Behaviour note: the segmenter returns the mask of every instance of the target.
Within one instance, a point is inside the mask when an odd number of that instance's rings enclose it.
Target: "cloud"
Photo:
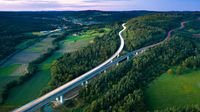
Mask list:
[[[52,3],[50,2],[59,3],[65,4],[70,3],[68,4],[74,3],[78,3],[82,0],[69,0],[71,1],[67,0],[0,0],[0,2],[5,3],[5,4],[8,3],[14,3],[18,2],[23,3]]]
[[[97,4],[93,3],[93,4],[88,3],[84,3],[80,1],[82,0],[67,1],[69,0],[13,0],[0,0],[0,4],[4,4],[2,5],[0,5],[0,9],[9,10],[9,11],[18,10],[16,11],[23,10],[34,10],[32,11],[41,10],[76,10],[91,9],[105,7],[108,5],[104,4]]]
[[[15,10],[19,11],[20,10],[35,10],[33,11],[40,10],[90,10],[138,10],[162,10],[160,11],[167,10],[200,10],[199,3],[200,5],[200,0],[175,0],[177,1],[171,0],[0,0],[0,10],[12,11]]]
[[[129,2],[134,0],[83,0],[83,2],[95,3],[100,2]]]

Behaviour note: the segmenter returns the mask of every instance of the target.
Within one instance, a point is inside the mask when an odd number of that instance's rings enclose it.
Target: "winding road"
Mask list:
[[[166,39],[169,40],[172,34],[176,29],[177,31],[177,28],[172,30],[169,31]],[[183,22],[181,22],[181,27],[178,28],[180,30],[184,28],[186,23],[188,23],[188,20],[187,22],[185,21]]]
[[[37,99],[13,111],[16,112],[32,112],[37,110],[48,103],[53,101],[60,96],[61,96],[78,86],[92,78],[100,74],[105,70],[106,70],[114,65],[115,65],[120,62],[129,58],[137,56],[140,53],[144,52],[146,49],[151,48],[158,45],[163,43],[163,42],[171,37],[171,33],[176,30],[176,29],[169,31],[168,34],[167,38],[163,41],[159,42],[159,43],[148,46],[131,52],[127,54],[116,59],[115,58],[119,56],[119,55],[122,51],[124,47],[124,40],[122,36],[123,31],[127,30],[125,24],[122,24],[123,28],[124,29],[119,32],[120,42],[121,42],[120,46],[116,52],[107,60],[93,69],[75,79],[52,91]],[[184,28],[184,24],[187,22],[182,22],[181,25],[180,29]]]
[[[123,24],[123,30],[120,31],[119,34],[121,44],[120,45],[119,49],[107,60],[93,69],[82,75],[75,79],[52,91],[37,99],[19,108],[13,111],[16,112],[30,112],[35,111],[48,103],[54,100],[58,97],[66,93],[72,89],[76,87],[86,81],[94,77],[102,72],[101,70],[104,70],[105,66],[109,63],[111,63],[114,58],[118,57],[122,50],[123,50],[124,46],[124,40],[122,36],[122,32],[127,29],[126,28],[125,24]]]

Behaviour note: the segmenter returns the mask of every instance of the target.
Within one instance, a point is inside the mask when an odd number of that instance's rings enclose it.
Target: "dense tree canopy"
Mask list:
[[[26,40],[31,38],[32,39],[37,38],[36,36],[32,36],[24,35],[24,33],[53,30],[59,28],[68,27],[66,28],[72,27],[76,24],[77,25],[92,25],[101,23],[105,23],[109,24],[114,22],[127,20],[134,17],[154,12],[142,11],[118,12],[113,12],[91,11],[65,11],[63,12],[0,12],[0,60],[17,50],[15,47],[22,42]]]
[[[188,38],[188,35],[180,35],[179,36],[180,32],[174,32],[172,37],[167,41],[155,47],[148,50],[142,54],[126,62],[121,63],[119,66],[113,68],[109,73],[103,74],[89,82],[89,84],[81,90],[78,100],[79,104],[74,107],[70,107],[67,111],[75,111],[98,112],[135,112],[147,111],[144,99],[143,90],[144,88],[148,87],[149,83],[173,66],[179,65],[183,63],[186,66],[197,66],[199,52],[198,45],[195,43],[193,38]],[[177,13],[168,14],[162,13],[164,14],[158,14],[145,16],[130,20],[128,25],[128,29],[125,33],[126,50],[131,51],[138,48],[158,42],[162,40],[166,37],[168,31],[179,27],[182,21],[188,20],[188,17],[193,18],[197,18],[196,14],[192,15]],[[67,59],[69,57],[62,57]]]
[[[81,50],[72,53],[68,53],[53,63],[51,69],[52,79],[49,85],[51,86],[44,91],[48,91],[53,89],[64,84],[69,81],[83,74],[89,70],[103,62],[103,61],[107,59],[118,49],[119,43],[120,39],[119,41],[118,34],[117,36],[119,30],[117,28],[122,27],[118,25],[116,25],[112,27],[114,30],[100,37],[96,37],[93,43],[86,47]]]

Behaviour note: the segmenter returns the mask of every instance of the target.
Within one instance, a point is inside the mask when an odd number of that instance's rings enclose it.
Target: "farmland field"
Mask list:
[[[52,42],[55,39],[53,38],[46,38],[41,41],[31,46],[26,49],[23,50],[12,57],[5,63],[1,66],[6,66],[14,64],[27,64],[36,59],[41,55],[42,55],[42,54],[47,52],[48,48],[52,48],[53,47]]]
[[[18,49],[23,49],[19,52],[18,52],[15,54],[4,63],[0,66],[0,86],[0,95],[4,91],[5,86],[12,81],[19,79],[19,77],[27,73],[27,68],[29,63],[38,58],[43,54],[47,52],[48,48],[52,48],[53,47],[52,43],[54,39],[49,37],[50,38],[46,38],[32,45],[31,44],[37,41],[33,39],[31,39],[26,41],[22,43],[15,47]],[[36,81],[38,79],[33,78],[32,81]],[[31,45],[27,49],[27,44]],[[20,95],[21,95],[20,92],[16,92]],[[3,99],[1,98],[0,98],[1,101]],[[23,93],[23,89],[21,89],[22,91]],[[16,101],[18,101],[17,98]],[[42,78],[41,80],[43,80]],[[41,84],[40,86],[42,86]],[[34,92],[32,93],[34,94]],[[32,96],[34,97],[34,95]],[[14,98],[13,100],[15,100]]]
[[[149,109],[162,109],[167,107],[180,106],[186,106],[191,105],[200,104],[200,70],[194,71],[191,70],[181,75],[169,74],[166,73],[162,75],[157,79],[151,83],[147,89],[145,91],[145,100],[147,105]]]
[[[19,68],[20,64],[15,64],[5,67],[0,67],[0,75],[1,73],[0,77],[5,76],[7,76],[11,74],[18,68]]]
[[[46,86],[46,85],[50,79],[50,74],[48,74],[48,70],[45,70],[39,73],[34,75],[30,80],[25,82],[24,84],[23,82],[23,85],[18,86],[12,89],[11,90],[8,99],[6,100],[5,105],[10,104],[8,105],[17,106],[27,103],[35,98],[39,97],[37,96],[39,95],[37,90],[41,90],[42,88]]]
[[[68,53],[73,52],[82,48],[88,45],[95,37],[100,36],[101,36],[105,33],[109,32],[111,30],[106,29],[105,32],[102,33],[98,33],[97,31],[88,31],[83,33],[82,32],[80,36],[67,36],[63,41],[59,42],[59,44],[61,47],[61,49],[57,51],[54,52],[52,56],[48,57],[45,61],[40,64],[39,65],[39,72],[36,73],[32,78],[21,85],[14,88],[10,90],[10,93],[8,98],[5,102],[5,105],[8,106],[10,105],[15,106],[21,105],[27,103],[32,100],[33,100],[38,97],[41,93],[41,90],[48,86],[48,82],[50,81],[51,77],[50,69],[51,65],[52,62],[60,57],[65,53],[67,52]],[[46,45],[48,43],[39,43],[42,45]],[[28,50],[34,51],[36,50],[32,48]],[[20,92],[18,91],[20,88]]]
[[[5,112],[26,110],[30,111],[36,108],[38,112],[122,112],[198,112],[200,108],[200,12],[196,11],[165,11],[103,11],[93,10],[81,11],[54,11],[47,7],[48,0],[41,4],[42,8],[46,8],[50,11],[45,11],[4,12],[0,12],[0,108],[0,112]],[[54,3],[50,2],[53,10],[57,5],[63,5],[62,9],[69,3],[60,2]],[[91,7],[95,0],[79,0],[86,5],[91,3]],[[128,0],[121,0],[117,2],[118,9],[123,10],[118,5]],[[113,6],[107,4],[113,1],[102,1],[101,3],[106,2],[105,6]],[[34,7],[39,8],[40,4],[35,3]],[[13,3],[5,0],[1,3]],[[22,2],[14,1],[24,6]],[[76,5],[76,9],[83,8]],[[28,4],[28,0],[22,0]],[[84,74],[90,72],[89,76]],[[97,69],[98,65],[103,65]],[[109,58],[113,58],[110,62]]]

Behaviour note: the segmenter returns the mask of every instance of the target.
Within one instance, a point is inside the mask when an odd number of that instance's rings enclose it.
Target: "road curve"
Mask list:
[[[124,40],[122,36],[123,31],[127,29],[126,28],[125,24],[126,23],[122,24],[123,28],[124,29],[119,32],[120,41],[121,43],[119,49],[107,60],[93,69],[84,74],[73,80],[67,83],[62,86],[61,86],[56,89],[33,101],[13,111],[14,112],[30,112],[34,111],[38,109],[38,107],[41,107],[48,103],[49,101],[54,100],[55,100],[55,98],[74,88],[79,84],[83,82],[87,79],[88,81],[88,77],[91,78],[92,78],[91,76],[95,77],[92,75],[95,74],[99,73],[99,69],[101,69],[106,65],[109,63],[120,54],[124,47]]]
[[[127,29],[126,28],[125,24],[122,25],[124,29],[119,32],[120,39],[121,43],[119,48],[114,55],[111,56],[108,60],[91,70],[77,78],[52,91],[41,97],[19,108],[13,111],[16,112],[31,112],[36,110],[43,106],[49,102],[54,100],[59,96],[60,96],[74,88],[79,85],[83,82],[88,80],[96,76],[102,72],[104,70],[105,70],[110,67],[122,61],[128,57],[133,57],[138,55],[138,53],[141,53],[147,49],[148,49],[161,44],[166,40],[167,40],[171,37],[171,33],[177,29],[172,30],[168,32],[168,35],[166,39],[158,43],[148,46],[144,47],[134,51],[130,52],[125,55],[118,58],[113,61],[113,59],[117,57],[120,54],[124,47],[124,40],[122,36],[122,32]],[[184,28],[184,24],[188,22],[182,22],[181,27],[177,28],[180,29]]]
[[[180,30],[184,28],[186,23],[190,22],[188,21],[183,21],[185,22],[181,22],[181,26],[180,27],[169,31],[166,39],[169,40],[171,38],[172,32],[173,32],[178,29]]]

